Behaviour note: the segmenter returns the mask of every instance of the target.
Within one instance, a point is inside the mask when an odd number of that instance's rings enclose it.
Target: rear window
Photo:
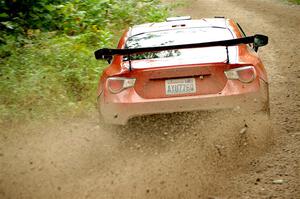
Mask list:
[[[176,29],[144,33],[133,36],[128,39],[126,43],[125,48],[132,48],[153,47],[171,45],[198,43],[231,39],[233,39],[233,35],[228,29],[222,28],[215,28],[212,27],[208,28],[200,28]],[[207,55],[207,50],[216,50],[221,48],[219,47],[210,47],[208,48],[202,48],[186,49],[172,50],[157,52],[152,52],[135,55],[131,55],[131,59],[135,60],[144,59],[167,58],[170,57],[181,57],[186,58],[198,56],[202,56],[205,49]],[[128,60],[128,56],[123,59]]]

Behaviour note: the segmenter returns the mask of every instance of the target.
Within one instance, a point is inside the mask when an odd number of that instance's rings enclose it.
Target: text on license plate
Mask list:
[[[166,95],[173,95],[180,94],[195,93],[196,91],[196,89],[195,78],[183,78],[181,79],[173,79],[165,80],[165,85]]]

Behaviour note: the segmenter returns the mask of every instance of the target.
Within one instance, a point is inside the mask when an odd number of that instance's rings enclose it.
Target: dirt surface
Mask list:
[[[186,6],[175,11],[176,15],[190,15],[196,18],[216,16],[223,16],[236,19],[249,35],[260,33],[270,36],[270,44],[259,51],[268,71],[270,82],[271,121],[274,132],[269,132],[264,117],[257,115],[256,120],[240,117],[239,111],[229,112],[206,112],[187,114],[164,115],[137,119],[125,128],[105,128],[98,124],[96,112],[81,118],[36,122],[16,127],[1,129],[0,136],[0,198],[209,198],[213,199],[234,198],[300,198],[300,57],[299,53],[300,39],[300,7],[274,0],[253,0],[249,1],[229,0],[191,1]]]

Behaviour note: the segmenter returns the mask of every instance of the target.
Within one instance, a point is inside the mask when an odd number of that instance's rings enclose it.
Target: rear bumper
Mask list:
[[[163,113],[181,112],[203,110],[225,109],[244,108],[249,109],[252,111],[268,110],[268,84],[262,80],[257,80],[256,80],[250,84],[245,84],[235,80],[228,81],[222,92],[216,94],[196,96],[181,97],[150,99],[146,99],[142,98],[135,92],[133,88],[128,89],[122,92],[121,96],[116,95],[112,96],[106,96],[105,94],[101,94],[98,99],[98,108],[103,117],[105,122],[113,124],[118,124],[125,125],[130,118],[138,116]]]

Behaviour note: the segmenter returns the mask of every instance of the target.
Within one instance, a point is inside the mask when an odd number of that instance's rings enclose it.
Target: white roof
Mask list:
[[[130,36],[136,35],[141,33],[157,31],[178,28],[185,28],[206,27],[220,27],[227,28],[227,26],[226,19],[222,18],[202,18],[204,19],[188,20],[182,20],[166,22],[153,23],[149,23],[137,25],[133,26],[130,32]]]

